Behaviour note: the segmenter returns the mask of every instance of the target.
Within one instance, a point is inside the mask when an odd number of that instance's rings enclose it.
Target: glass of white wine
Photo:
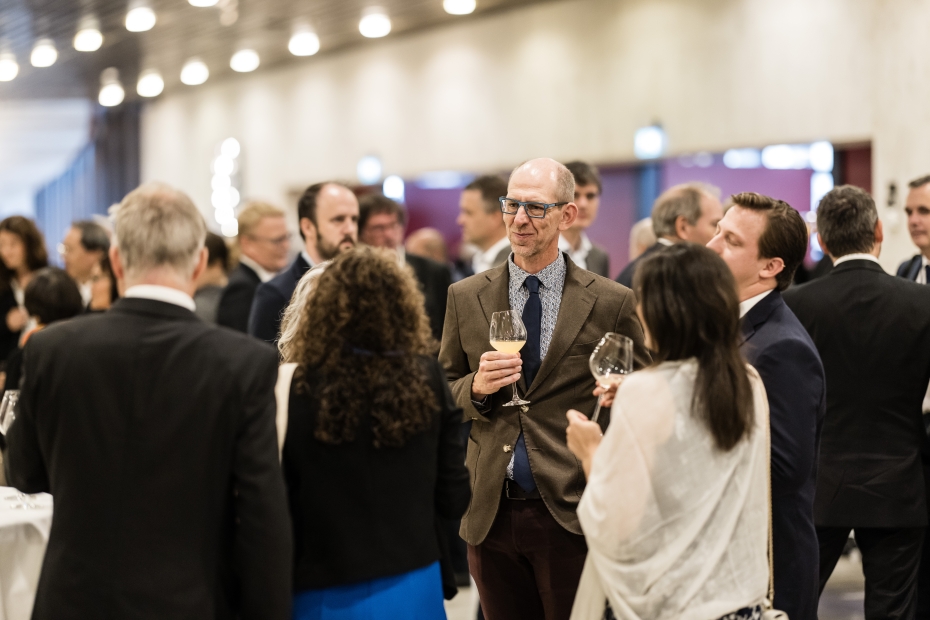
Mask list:
[[[633,365],[633,341],[628,337],[616,333],[608,332],[601,340],[595,348],[589,360],[589,366],[598,386],[606,390],[619,385],[626,374],[632,373]],[[591,420],[596,422],[600,413],[603,395],[598,397],[597,405]]]
[[[526,329],[519,314],[512,310],[492,313],[490,328],[490,344],[498,351],[508,353],[517,353],[524,347],[527,337]],[[513,399],[502,406],[517,406],[530,404],[529,402],[520,398],[517,389],[516,382],[513,382]]]

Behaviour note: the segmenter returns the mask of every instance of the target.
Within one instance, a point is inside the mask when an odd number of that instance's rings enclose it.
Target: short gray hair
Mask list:
[[[204,245],[207,230],[203,217],[187,195],[167,185],[159,183],[147,183],[128,193],[114,211],[114,244],[118,247],[124,268],[128,273],[140,274],[153,269],[168,267],[187,277],[191,276],[199,258],[199,254]]]
[[[842,185],[831,190],[822,198],[817,209],[817,228],[827,251],[835,258],[855,253],[869,253],[875,244],[875,229],[879,218],[876,206],[871,196],[860,188],[850,185]]]
[[[675,185],[662,193],[655,202],[651,216],[654,233],[658,237],[677,236],[676,227],[676,220],[683,215],[690,225],[695,225],[702,215],[701,201],[704,196],[719,197],[719,189],[707,184],[695,182]]]

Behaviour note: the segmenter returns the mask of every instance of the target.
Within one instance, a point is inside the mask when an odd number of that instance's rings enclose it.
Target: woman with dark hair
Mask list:
[[[398,265],[395,255],[362,247],[337,256],[313,284],[289,349],[295,368],[289,392],[283,461],[294,530],[294,619],[445,619],[436,518],[460,519],[470,500],[469,477],[464,465],[465,453],[460,441],[461,411],[455,406],[443,371],[431,353],[435,348],[422,296],[412,275]]]
[[[569,411],[568,445],[580,460],[589,481],[577,510],[589,551],[571,619],[596,620],[607,618],[693,619],[698,620],[760,618],[770,580],[767,550],[769,516],[768,405],[759,375],[743,361],[739,349],[739,311],[735,280],[721,258],[703,246],[680,243],[643,261],[634,278],[639,314],[654,361],[652,366],[629,376],[616,392],[608,429],[601,437],[600,428],[576,411]]]
[[[117,281],[112,271],[111,263],[107,254],[104,254],[95,268],[90,280],[91,288],[91,296],[90,301],[87,307],[87,312],[102,312],[106,311],[120,298]]]
[[[6,360],[10,353],[18,346],[21,333],[27,324],[28,316],[24,306],[24,291],[34,273],[49,264],[43,235],[32,221],[22,216],[12,216],[0,221],[0,318],[0,360]]]

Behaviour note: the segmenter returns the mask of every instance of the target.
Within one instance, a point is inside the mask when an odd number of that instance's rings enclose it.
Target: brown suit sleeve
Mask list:
[[[489,421],[476,408],[471,399],[471,389],[475,373],[470,366],[467,354],[463,347],[454,291],[455,287],[451,286],[448,291],[445,319],[443,330],[439,359],[449,381],[449,387],[457,405],[462,408],[464,421],[476,420]]]

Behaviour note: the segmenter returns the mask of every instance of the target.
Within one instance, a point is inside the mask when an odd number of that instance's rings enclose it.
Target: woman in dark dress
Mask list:
[[[390,619],[445,620],[436,519],[458,519],[466,511],[470,496],[470,486],[460,439],[461,411],[454,405],[444,373],[431,352],[435,350],[422,296],[411,273],[398,265],[396,255],[361,247],[338,256],[316,282],[300,318],[293,346],[296,369],[290,390],[287,432],[283,447],[283,468],[287,484],[294,531],[294,618],[319,620]]]
[[[28,316],[24,306],[24,292],[34,272],[48,265],[47,252],[42,234],[31,220],[21,216],[12,216],[0,221],[0,360],[5,361],[13,350],[17,348],[22,330],[27,326]]]

